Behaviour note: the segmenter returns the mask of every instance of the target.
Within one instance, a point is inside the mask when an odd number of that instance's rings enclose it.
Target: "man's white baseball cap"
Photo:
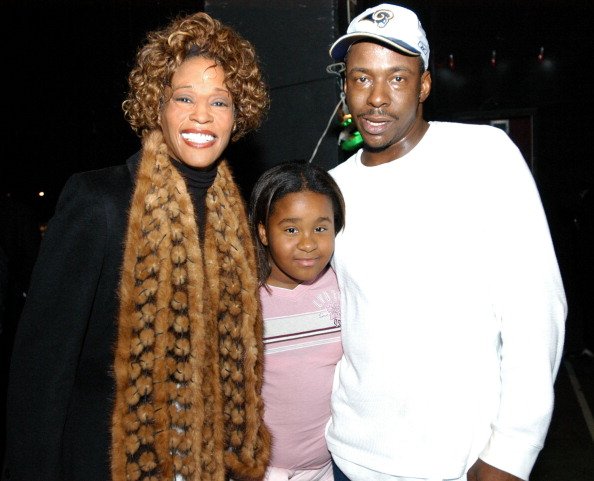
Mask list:
[[[360,40],[371,39],[389,46],[406,55],[418,56],[422,58],[426,70],[428,66],[429,56],[430,51],[425,32],[416,14],[410,10],[403,7],[390,4],[382,4],[368,9],[353,19],[348,28],[346,34],[334,42],[329,51],[331,57],[339,62],[343,60],[352,44]]]

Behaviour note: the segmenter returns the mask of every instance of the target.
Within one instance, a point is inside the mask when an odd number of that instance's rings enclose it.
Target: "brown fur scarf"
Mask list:
[[[116,397],[112,421],[112,476],[114,481],[175,481],[223,481],[228,476],[238,479],[259,479],[263,477],[270,451],[270,436],[262,421],[263,404],[260,396],[262,369],[262,320],[259,305],[254,247],[249,233],[244,203],[224,160],[220,163],[215,181],[207,193],[204,247],[200,246],[193,206],[184,181],[170,161],[161,131],[153,131],[144,139],[142,156],[129,216],[120,292],[121,300],[115,361]]]

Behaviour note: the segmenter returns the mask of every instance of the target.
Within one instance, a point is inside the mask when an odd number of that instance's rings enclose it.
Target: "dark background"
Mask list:
[[[148,30],[163,26],[176,14],[203,10],[234,26],[256,45],[271,92],[272,104],[268,118],[261,130],[229,149],[229,157],[246,196],[260,172],[286,159],[309,158],[329,121],[330,127],[314,160],[328,169],[351,155],[336,146],[340,128],[332,113],[338,101],[338,78],[326,72],[329,45],[346,29],[348,17],[381,2],[334,0],[206,0],[5,0],[1,1],[4,91],[0,173],[0,195],[29,207],[32,219],[43,224],[50,216],[65,180],[74,172],[121,163],[138,148],[138,140],[124,120],[120,106],[127,88],[127,77],[137,49]],[[426,107],[427,119],[489,122],[494,119],[511,119],[512,138],[519,144],[533,170],[546,209],[570,299],[572,286],[574,223],[581,192],[593,183],[591,110],[593,105],[593,81],[589,74],[594,52],[590,23],[594,13],[594,1],[526,0],[522,1],[418,0],[400,2],[418,12],[430,40],[433,89]],[[491,63],[493,49],[497,52],[495,67]],[[542,46],[545,55],[541,62],[537,58]],[[455,61],[452,69],[449,63],[450,53]]]
[[[120,106],[127,88],[126,79],[135,52],[147,30],[162,26],[174,15],[203,9],[235,27],[256,44],[272,94],[272,108],[263,129],[231,151],[241,181],[249,191],[250,183],[262,170],[281,161],[310,157],[339,97],[337,78],[325,72],[328,45],[346,29],[347,1],[332,0],[304,0],[298,3],[281,0],[233,0],[207,1],[167,0],[3,0],[1,4],[4,84],[0,191],[31,205],[42,222],[50,216],[58,194],[67,177],[74,172],[120,163],[138,148],[137,139],[123,119]],[[589,117],[593,101],[591,77],[586,74],[594,56],[590,20],[594,11],[593,2],[540,0],[477,2],[469,0],[401,1],[418,12],[430,39],[433,90],[426,108],[426,118],[445,120],[530,116],[533,124],[533,156],[531,160],[547,210],[557,224],[583,183],[593,181]],[[336,145],[339,129],[334,121],[314,160],[329,168],[347,157]],[[351,16],[379,2],[361,1],[351,7]],[[449,54],[454,54],[455,69],[448,68]],[[493,49],[497,51],[495,69],[490,62]],[[544,62],[536,57],[544,46]]]
[[[338,147],[339,124],[331,115],[338,101],[339,85],[336,77],[326,72],[329,45],[346,30],[349,17],[381,2],[329,0],[204,0],[4,0],[0,3],[3,80],[0,179],[0,193],[3,230],[13,229],[11,213],[23,212],[28,224],[43,225],[52,213],[61,188],[72,173],[121,163],[139,148],[138,140],[124,120],[120,106],[127,88],[127,76],[146,31],[163,26],[175,15],[203,10],[233,26],[256,45],[271,92],[271,111],[262,129],[229,149],[228,155],[246,196],[260,172],[282,161],[310,157],[328,122],[330,126],[314,160],[328,169],[351,155]],[[594,16],[594,1],[516,0],[483,1],[469,0],[419,0],[399,2],[417,12],[427,32],[431,49],[432,92],[425,108],[428,120],[509,121],[511,138],[520,146],[534,174],[549,220],[569,300],[567,350],[580,348],[582,323],[578,276],[580,260],[575,253],[581,193],[594,183],[592,144],[593,81],[589,74],[594,56],[591,21]],[[27,266],[35,248],[13,254],[10,266]]]

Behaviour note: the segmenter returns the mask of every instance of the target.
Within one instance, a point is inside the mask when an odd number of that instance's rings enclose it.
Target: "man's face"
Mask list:
[[[390,150],[390,147],[406,139],[418,123],[422,122],[422,112],[420,105],[429,94],[431,82],[429,72],[420,73],[420,58],[403,55],[391,49],[372,42],[358,42],[351,47],[346,60],[346,81],[344,87],[347,103],[368,150],[375,152]]]

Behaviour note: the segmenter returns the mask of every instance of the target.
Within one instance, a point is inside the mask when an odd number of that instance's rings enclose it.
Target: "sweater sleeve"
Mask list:
[[[77,369],[78,358],[81,351],[99,277],[106,244],[106,222],[101,206],[101,201],[88,185],[83,174],[77,174],[69,179],[62,192],[54,216],[48,226],[33,273],[30,290],[16,334],[11,364],[7,412],[7,468],[10,472],[10,479],[19,480],[42,479],[46,481],[59,481],[61,477],[59,472],[62,436]]]
[[[495,310],[500,326],[501,345],[500,352],[501,360],[500,364],[501,388],[498,414],[493,423],[490,440],[480,456],[485,462],[526,480],[543,445],[552,415],[554,397],[553,384],[561,361],[567,305],[560,274],[546,218],[535,183],[519,151],[506,135],[501,133],[499,156],[491,181],[496,192],[489,222],[493,221],[489,231],[493,240],[493,276],[495,296]]]

